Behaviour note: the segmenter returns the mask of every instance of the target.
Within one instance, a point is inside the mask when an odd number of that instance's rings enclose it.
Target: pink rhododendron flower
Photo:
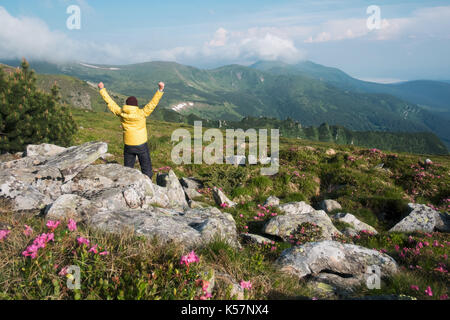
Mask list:
[[[68,230],[72,232],[77,230],[77,226],[76,222],[72,219],[69,219],[68,224],[67,223]]]
[[[0,230],[0,241],[2,241],[9,235],[10,231],[11,230]]]
[[[78,244],[80,245],[84,245],[89,246],[90,242],[88,239],[82,237],[78,237],[77,240]]]
[[[88,250],[89,253],[93,252],[91,253],[97,254],[98,252],[97,247],[98,249],[98,245],[97,244],[93,246]]]
[[[433,296],[433,294],[432,290],[430,286],[429,285],[425,291],[425,294],[429,296]]]
[[[99,255],[104,256],[108,255],[110,253],[107,251],[102,251],[104,252],[100,252]]]
[[[23,235],[29,236],[33,233],[33,229],[29,226],[28,225],[24,225],[25,229],[23,233],[25,234]]]
[[[241,281],[240,284],[241,288],[244,289],[250,290],[252,287],[252,283],[249,281]]]
[[[60,222],[61,221],[55,221],[49,220],[46,225],[52,232],[59,226]]]
[[[35,238],[32,245],[28,246],[25,251],[22,252],[22,255],[26,257],[30,257],[33,259],[37,257],[38,250],[42,248],[45,248],[47,243],[51,241],[54,241],[54,236],[53,232],[48,234],[42,234]]]
[[[189,254],[181,257],[180,264],[186,264],[186,266],[189,266],[189,264],[197,262],[199,262],[199,258],[195,253],[194,251],[191,251]]]
[[[416,285],[411,285],[410,287],[412,290],[419,291],[419,287]]]

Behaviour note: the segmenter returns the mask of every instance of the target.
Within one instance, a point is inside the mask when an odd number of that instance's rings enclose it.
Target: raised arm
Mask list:
[[[100,93],[102,97],[107,104],[110,111],[116,115],[118,116],[120,115],[122,111],[121,109],[112,98],[111,98],[106,90],[106,88],[104,88],[104,84],[102,82],[98,84],[99,90],[100,88]]]
[[[165,84],[162,82],[161,82],[157,85],[159,85],[159,89],[156,93],[151,101],[144,107],[143,111],[146,117],[150,116],[159,103],[160,100],[164,94],[164,90]]]

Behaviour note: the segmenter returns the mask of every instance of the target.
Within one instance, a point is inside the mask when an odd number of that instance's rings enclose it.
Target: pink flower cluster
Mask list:
[[[22,255],[26,257],[30,257],[34,260],[37,256],[38,252],[39,249],[44,248],[45,248],[47,243],[51,241],[54,241],[54,234],[52,233],[47,233],[49,234],[44,233],[35,238],[32,245],[28,246],[25,251],[22,252]]]
[[[11,230],[0,230],[0,241],[2,241],[9,235],[10,231]]]
[[[199,258],[195,253],[194,251],[191,251],[188,255],[182,256],[180,262],[181,265],[185,264],[188,268],[190,264],[193,263],[199,262]]]
[[[54,232],[59,225],[60,225],[60,221],[55,221],[49,220],[46,225],[51,232]]]
[[[68,224],[67,223],[68,230],[72,232],[77,230],[77,226],[76,222],[72,219],[69,219]]]
[[[223,208],[227,208],[230,206],[226,203],[222,203],[220,206]]]
[[[251,281],[243,281],[243,279],[240,283],[241,288],[244,289],[250,290],[252,288],[252,284]]]

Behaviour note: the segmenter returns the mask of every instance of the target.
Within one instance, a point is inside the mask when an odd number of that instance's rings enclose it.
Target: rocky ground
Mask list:
[[[403,216],[387,230],[381,232],[352,214],[344,211],[340,203],[326,198],[313,207],[305,201],[291,201],[281,200],[273,195],[257,208],[255,220],[250,229],[240,221],[246,209],[243,197],[230,200],[218,185],[208,190],[200,179],[178,176],[169,168],[158,173],[155,184],[138,170],[126,168],[116,163],[108,163],[108,145],[103,142],[89,142],[78,146],[66,148],[46,144],[28,146],[24,154],[18,154],[0,163],[0,196],[2,216],[0,220],[0,250],[2,258],[14,254],[21,256],[3,264],[0,279],[4,288],[3,298],[17,297],[20,292],[12,287],[14,272],[6,272],[3,268],[12,268],[11,261],[21,264],[26,273],[30,267],[30,258],[8,247],[7,243],[20,236],[22,242],[26,243],[20,222],[34,220],[44,232],[46,228],[62,243],[69,243],[70,235],[63,226],[69,222],[103,237],[119,237],[124,234],[145,241],[156,241],[159,247],[175,246],[183,253],[200,252],[209,246],[210,262],[189,276],[189,262],[185,282],[208,283],[206,290],[185,290],[165,298],[227,298],[263,298],[262,293],[273,292],[266,288],[258,293],[255,279],[252,290],[244,279],[237,279],[227,267],[214,265],[211,253],[227,255],[214,249],[218,244],[230,252],[247,252],[247,259],[257,259],[262,256],[260,273],[266,268],[272,274],[286,274],[285,283],[294,283],[294,288],[282,290],[286,298],[304,297],[315,298],[359,298],[377,293],[383,298],[431,297],[427,290],[434,290],[432,297],[446,299],[448,292],[448,262],[450,221],[448,214],[422,204],[410,203]],[[405,281],[405,269],[422,269],[418,259],[422,253],[436,276],[429,278],[437,284],[432,288],[426,285],[402,284],[398,290],[380,289],[370,292],[370,285],[399,286],[396,281]],[[74,261],[98,249],[87,245],[72,256],[64,255],[66,261]],[[75,297],[87,298],[86,291],[100,285],[96,280],[85,289],[84,294],[54,294],[59,298]],[[121,245],[114,245],[114,250],[102,251],[110,255],[120,255]],[[46,256],[44,244],[42,256],[33,258],[48,262],[54,258]],[[140,296],[130,296],[134,298],[153,297],[147,287]],[[379,243],[388,243],[390,249],[378,248]],[[92,267],[100,263],[97,256],[90,263]],[[114,279],[113,272],[99,277]],[[52,277],[55,291],[57,282],[62,280]],[[106,298],[100,292],[94,298]],[[62,272],[58,265],[53,273]]]

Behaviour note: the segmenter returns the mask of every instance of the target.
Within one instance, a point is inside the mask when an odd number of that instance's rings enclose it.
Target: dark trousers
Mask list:
[[[124,166],[131,168],[135,168],[134,167],[137,155],[141,167],[142,173],[146,175],[151,179],[153,175],[152,164],[149,149],[147,143],[137,146],[133,146],[125,145],[124,150]]]

